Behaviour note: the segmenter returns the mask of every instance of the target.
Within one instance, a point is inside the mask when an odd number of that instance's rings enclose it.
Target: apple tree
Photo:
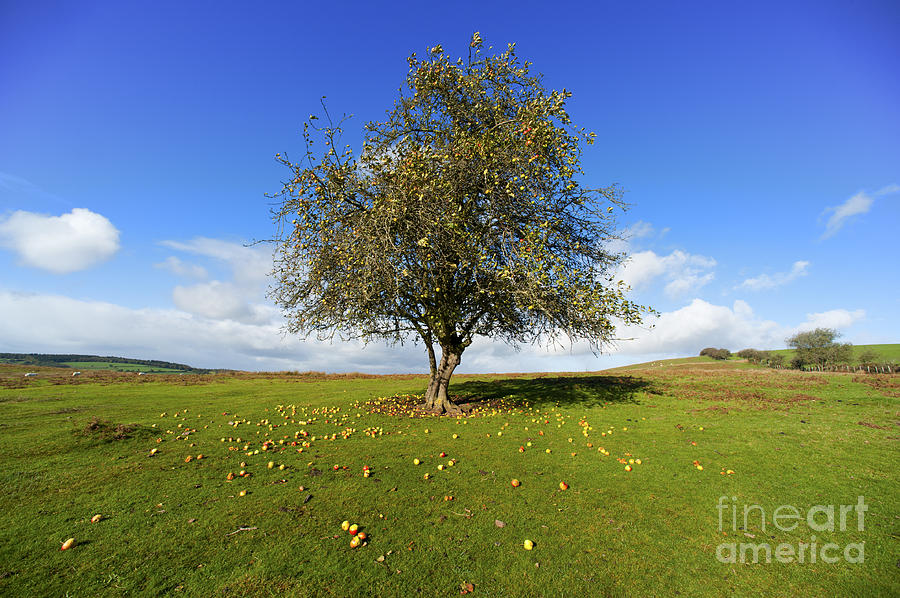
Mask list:
[[[801,365],[813,365],[821,369],[841,363],[849,363],[852,357],[852,345],[848,343],[838,343],[837,340],[841,335],[837,330],[829,328],[817,328],[811,331],[799,332],[784,340],[788,346],[795,349],[795,361]]]
[[[616,237],[615,210],[625,207],[619,187],[587,188],[580,183],[582,148],[593,143],[595,135],[573,125],[565,107],[569,91],[546,90],[510,44],[504,52],[488,55],[477,32],[470,43],[467,58],[452,59],[437,45],[424,56],[410,55],[406,83],[384,121],[367,123],[360,154],[340,141],[347,119],[333,122],[325,111],[323,121],[312,115],[304,127],[305,154],[298,164],[279,154],[277,158],[291,171],[272,212],[276,225],[274,283],[270,295],[287,316],[287,332],[330,338],[423,342],[431,372],[424,408],[438,413],[457,409],[448,396],[448,383],[465,350],[480,335],[512,344],[586,340],[595,352],[614,341],[616,324],[637,324],[648,310],[626,298],[627,287],[614,281],[614,272],[625,256],[608,248]]]

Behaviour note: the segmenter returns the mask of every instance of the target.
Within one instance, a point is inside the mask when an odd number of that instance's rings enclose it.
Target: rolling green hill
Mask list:
[[[61,367],[79,369],[96,369],[120,371],[143,371],[149,373],[209,373],[213,370],[195,368],[188,365],[158,360],[146,360],[112,356],[81,355],[75,354],[46,354],[0,353],[0,363],[52,367]]]

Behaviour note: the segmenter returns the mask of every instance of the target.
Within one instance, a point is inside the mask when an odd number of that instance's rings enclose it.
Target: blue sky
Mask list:
[[[282,335],[279,311],[264,299],[271,249],[246,243],[273,235],[266,193],[277,191],[286,173],[273,159],[277,152],[300,155],[302,123],[325,95],[332,114],[353,113],[347,141],[358,147],[363,124],[389,110],[406,73],[405,57],[440,42],[450,54],[462,55],[474,30],[499,49],[511,41],[550,87],[574,92],[568,107],[575,123],[597,133],[599,142],[585,151],[586,185],[621,184],[633,208],[621,218],[633,259],[618,275],[633,285],[633,298],[662,312],[654,330],[621,330],[624,340],[599,359],[580,346],[512,349],[486,340],[470,348],[459,371],[587,370],[696,352],[706,346],[777,348],[795,330],[830,325],[854,343],[900,342],[900,288],[895,257],[900,219],[900,4],[894,2],[692,2],[262,3],[164,2],[8,2],[0,5],[0,351],[83,352],[183,361],[203,368],[421,371],[425,365],[422,348],[308,342]]]

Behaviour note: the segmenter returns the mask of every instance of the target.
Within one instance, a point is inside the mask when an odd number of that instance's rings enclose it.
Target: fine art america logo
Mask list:
[[[768,523],[783,532],[793,532],[805,523],[805,528],[800,529],[801,534],[808,529],[809,541],[800,541],[796,544],[782,543],[774,545],[770,543],[727,542],[717,545],[716,558],[723,563],[771,563],[773,559],[780,563],[835,563],[841,560],[848,563],[863,563],[865,542],[841,544],[832,542],[824,543],[818,542],[814,532],[845,532],[849,528],[862,532],[865,528],[865,514],[868,509],[863,496],[859,496],[856,505],[818,505],[810,507],[805,513],[793,505],[780,505],[769,513],[760,505],[750,504],[738,505],[736,497],[721,496],[717,504],[719,531],[724,532],[729,524],[732,532],[746,531],[749,523],[759,523],[758,530],[765,532]]]

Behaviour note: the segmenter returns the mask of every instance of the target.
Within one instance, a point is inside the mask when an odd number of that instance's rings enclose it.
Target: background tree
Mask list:
[[[879,362],[880,358],[877,352],[876,352],[871,349],[866,349],[859,355],[857,361],[861,367],[874,366]]]
[[[452,60],[436,45],[423,60],[412,54],[405,86],[384,121],[368,123],[360,157],[340,141],[346,119],[317,126],[314,115],[303,129],[307,152],[301,164],[277,156],[293,173],[278,197],[274,299],[286,312],[289,332],[402,342],[411,337],[422,341],[427,351],[431,375],[424,406],[437,412],[456,410],[446,394],[451,375],[475,336],[489,336],[513,344],[554,341],[561,337],[587,340],[595,352],[614,340],[616,323],[637,324],[648,310],[625,298],[626,287],[613,281],[614,269],[625,256],[608,250],[607,242],[615,237],[614,209],[624,207],[617,186],[589,190],[580,184],[582,147],[593,142],[595,135],[573,126],[565,107],[568,91],[547,91],[515,53],[513,44],[500,54],[484,56],[481,36],[474,34],[467,59]],[[316,155],[312,144],[321,137],[325,147]]]
[[[807,365],[814,365],[821,368],[842,363],[846,363],[852,358],[852,345],[848,343],[837,343],[836,339],[840,337],[840,333],[830,328],[816,328],[815,330],[798,333],[786,339],[788,345],[796,350],[796,354],[792,364]]]
[[[752,348],[748,348],[737,352],[737,356],[744,359],[747,359],[749,362],[757,364],[761,363],[769,357],[765,352],[757,350]]]

